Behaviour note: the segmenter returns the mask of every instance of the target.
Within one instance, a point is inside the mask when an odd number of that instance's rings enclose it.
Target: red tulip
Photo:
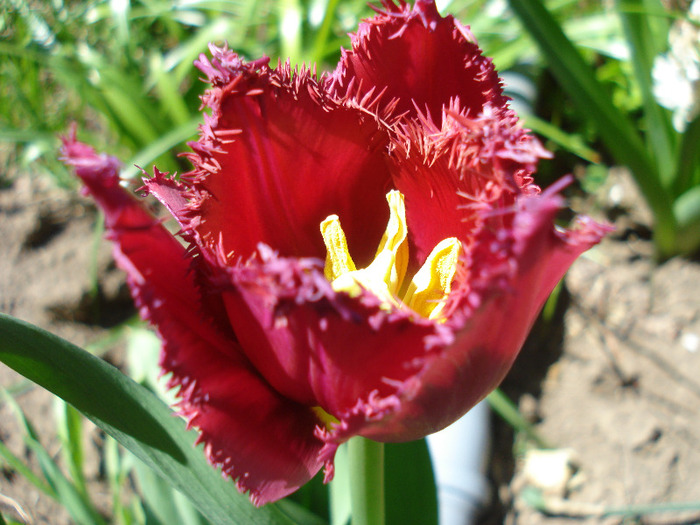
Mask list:
[[[380,441],[404,441],[422,437],[454,422],[498,385],[512,364],[542,304],[574,259],[601,238],[607,228],[584,218],[572,232],[555,227],[554,219],[563,202],[554,189],[541,192],[531,179],[538,159],[547,155],[535,138],[525,132],[507,103],[491,61],[483,57],[468,29],[449,16],[441,18],[432,1],[418,0],[414,7],[385,0],[383,12],[361,24],[333,74],[319,76],[307,69],[291,70],[288,63],[270,69],[265,58],[248,64],[228,49],[211,46],[212,59],[201,56],[197,64],[211,84],[202,101],[210,110],[189,156],[195,169],[178,180],[156,170],[144,185],[179,221],[184,246],[118,184],[117,163],[69,137],[62,152],[105,214],[108,231],[142,316],[155,325],[163,342],[161,368],[171,373],[170,386],[179,388],[179,410],[200,433],[208,457],[259,505],[279,499],[300,487],[325,465],[327,480],[330,476],[337,446],[356,434]]]

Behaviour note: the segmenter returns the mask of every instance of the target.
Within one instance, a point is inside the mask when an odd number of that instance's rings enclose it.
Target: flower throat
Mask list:
[[[345,292],[355,297],[364,289],[374,293],[386,306],[408,307],[420,315],[433,320],[441,320],[457,267],[462,248],[460,241],[454,237],[444,239],[435,246],[423,265],[404,289],[408,259],[407,227],[403,194],[393,189],[386,196],[389,205],[390,215],[386,229],[373,260],[366,268],[357,269],[350,255],[345,235],[337,215],[331,215],[321,222],[320,228],[327,251],[324,272],[336,292]]]

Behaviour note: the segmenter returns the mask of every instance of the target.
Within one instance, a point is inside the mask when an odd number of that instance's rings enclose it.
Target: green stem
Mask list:
[[[352,525],[385,525],[384,472],[384,445],[361,437],[355,437],[348,442]]]

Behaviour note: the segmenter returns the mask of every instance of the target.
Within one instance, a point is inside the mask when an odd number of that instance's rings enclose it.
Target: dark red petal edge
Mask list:
[[[343,216],[345,232],[362,262],[369,262],[383,231],[386,218],[385,193],[390,189],[390,180],[384,157],[388,140],[381,114],[368,98],[360,109],[329,96],[311,71],[305,68],[293,71],[287,63],[270,69],[263,60],[247,64],[226,48],[211,47],[212,59],[201,56],[197,64],[213,85],[203,96],[203,105],[211,110],[200,130],[200,140],[189,144],[194,151],[187,155],[195,170],[180,177],[187,190],[184,194],[187,203],[178,203],[178,217],[185,231],[191,234],[211,264],[218,264],[219,252],[232,259],[247,258],[254,253],[259,242],[266,243],[287,256],[325,257],[325,249],[318,230],[320,222],[333,213]],[[154,183],[150,189],[157,195]]]
[[[182,245],[128,193],[119,184],[117,159],[103,155],[98,155],[87,145],[77,142],[74,134],[63,141],[62,159],[74,168],[99,206],[103,209],[109,236],[114,243],[114,255],[118,265],[127,272],[127,281],[142,316],[156,326],[163,343],[161,367],[172,374],[168,386],[178,389],[179,409],[190,425],[198,428],[209,462],[222,467],[223,473],[236,480],[238,489],[249,494],[254,504],[259,505],[279,499],[294,491],[311,479],[324,463],[317,457],[322,444],[313,436],[318,421],[310,410],[279,395],[254,371],[243,355],[230,329],[226,330],[225,311],[214,295],[202,301],[189,260]],[[160,180],[163,188],[177,183]],[[171,208],[178,208],[175,194]]]
[[[229,281],[222,284],[221,292],[239,336],[243,347],[254,349],[249,358],[277,390],[302,403],[320,406],[329,413],[340,418],[371,391],[376,390],[383,395],[393,391],[393,385],[403,381],[417,370],[410,362],[424,354],[424,338],[435,331],[433,323],[406,309],[386,309],[375,295],[366,291],[353,299],[346,294],[334,292],[323,274],[323,263],[319,260],[281,257],[267,247],[260,246],[260,257],[228,268]]]
[[[507,98],[503,96],[498,76],[490,59],[483,56],[471,32],[451,16],[441,17],[433,1],[417,0],[413,8],[403,1],[382,0],[383,9],[376,9],[378,15],[362,22],[352,38],[352,50],[343,52],[336,70],[328,79],[328,90],[339,97],[361,100],[369,93],[382,93],[385,101],[391,103],[393,113],[406,115],[410,120],[422,111],[439,126],[443,108],[454,98],[458,98],[471,117],[481,114],[483,107],[488,104],[499,107],[505,106]]]
[[[520,126],[517,115],[506,107],[497,107],[487,104],[481,114],[472,117],[454,98],[445,109],[439,127],[420,112],[417,119],[397,126],[391,144],[391,168],[394,185],[405,195],[408,227],[414,266],[419,266],[438,242],[453,235],[468,244],[482,225],[485,210],[509,208],[520,194],[532,195],[540,192],[532,179],[538,160],[551,156],[536,139]]]

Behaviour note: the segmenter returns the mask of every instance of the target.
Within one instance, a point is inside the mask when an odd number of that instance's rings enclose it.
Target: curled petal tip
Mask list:
[[[119,170],[121,163],[114,157],[103,154],[97,154],[94,149],[90,146],[81,142],[77,141],[75,128],[73,127],[67,136],[61,138],[63,145],[60,151],[60,157],[63,162],[68,165],[74,167],[77,175],[86,182],[91,181],[98,182],[105,185],[117,185],[119,182]]]

